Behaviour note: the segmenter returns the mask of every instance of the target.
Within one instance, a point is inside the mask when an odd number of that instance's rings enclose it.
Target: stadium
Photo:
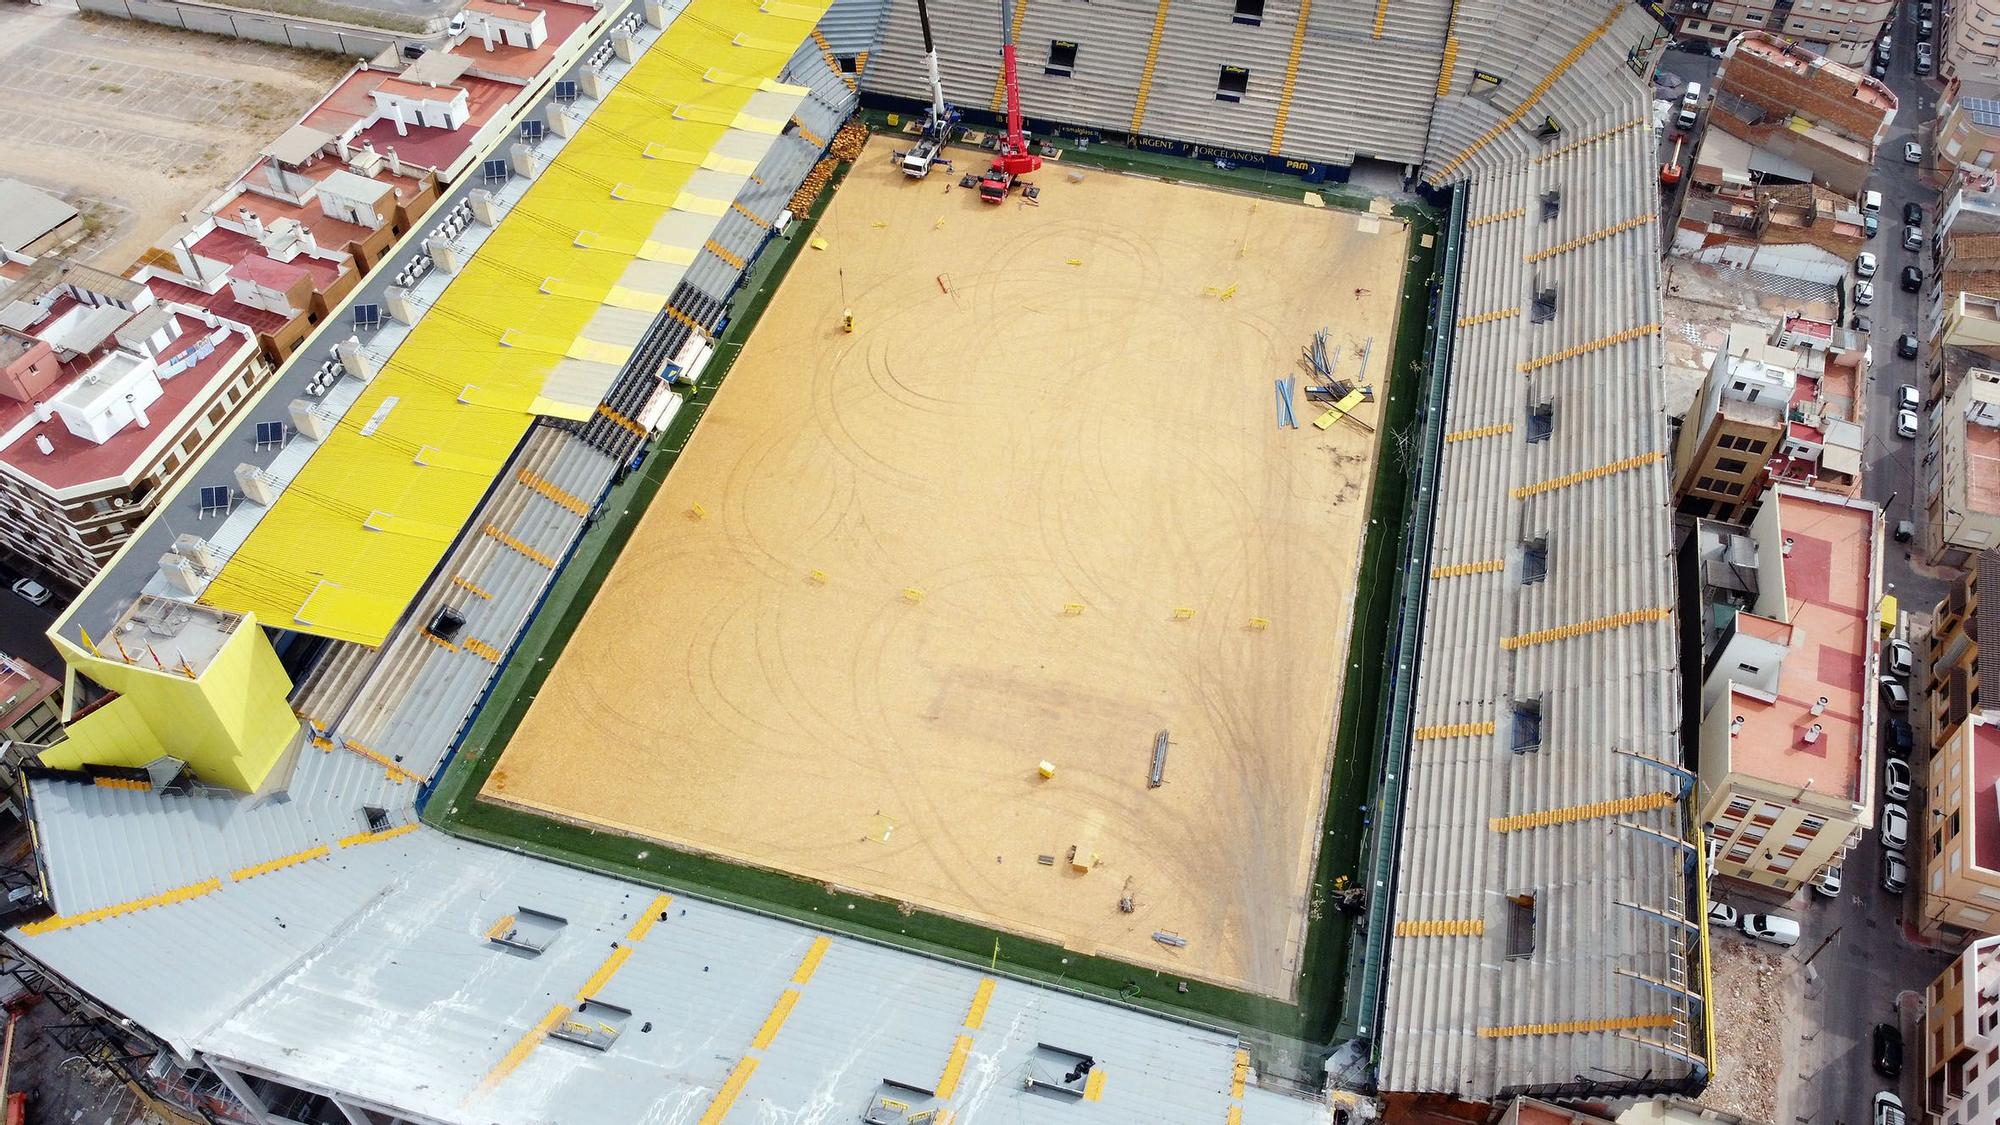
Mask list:
[[[1437,1099],[1592,1098],[1701,1088],[1709,1065],[1700,869],[1678,740],[1647,75],[1665,39],[1647,8],[1614,2],[1093,3],[878,0],[641,2],[576,52],[563,79],[326,322],[55,627],[69,673],[65,734],[27,779],[44,908],[7,931],[25,974],[104,1028],[130,1078],[194,1116],[227,1121],[1315,1121]],[[918,176],[933,69],[961,116]],[[1015,148],[1013,97],[1033,145]]]

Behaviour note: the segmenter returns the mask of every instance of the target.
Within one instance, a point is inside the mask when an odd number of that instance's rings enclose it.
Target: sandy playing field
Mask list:
[[[1276,428],[1273,386],[1319,327],[1348,344],[1338,373],[1353,378],[1364,338],[1375,340],[1367,381],[1383,379],[1407,239],[1400,222],[1093,171],[1072,183],[1058,165],[1041,172],[1042,205],[983,206],[972,191],[903,180],[874,140],[803,252],[504,753],[484,795],[564,817],[800,875],[1192,977],[1289,998],[1303,938],[1375,438],[1348,422],[1317,430],[1300,381],[1297,430]],[[1147,785],[1156,731],[1172,732],[1164,786]]]

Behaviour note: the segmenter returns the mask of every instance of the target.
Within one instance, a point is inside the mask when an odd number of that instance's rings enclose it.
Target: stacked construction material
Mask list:
[[[807,214],[820,193],[830,180],[839,162],[831,156],[819,161],[806,176],[792,197],[787,209],[795,216],[803,216]]]
[[[869,135],[869,129],[857,120],[849,120],[836,134],[829,148],[830,154],[839,160],[850,161],[858,159]]]

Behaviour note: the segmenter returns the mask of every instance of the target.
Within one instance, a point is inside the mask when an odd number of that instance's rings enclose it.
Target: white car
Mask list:
[[[1901,804],[1885,803],[1881,817],[1879,830],[1880,840],[1884,848],[1895,851],[1902,851],[1908,843],[1909,821],[1907,810]]]
[[[1892,1092],[1885,1090],[1874,1095],[1872,1125],[1907,1125],[1902,1101]]]
[[[1857,307],[1867,307],[1872,305],[1874,294],[1872,282],[1865,280],[1855,282],[1854,291],[1854,302]]]
[[[1897,401],[1899,409],[1916,410],[1920,406],[1921,400],[1918,390],[1912,385],[1905,383],[1898,386],[1897,393]]]
[[[1889,851],[1885,853],[1881,873],[1882,884],[1885,890],[1895,894],[1901,894],[1907,886],[1908,867],[1903,853],[1899,851]]]
[[[1856,276],[1864,279],[1871,278],[1877,273],[1877,258],[1872,252],[1862,252],[1856,257],[1854,269]]]
[[[22,578],[14,582],[11,588],[14,593],[30,603],[39,606],[48,603],[53,593],[45,586],[31,579]]]
[[[1795,946],[1800,938],[1800,928],[1797,921],[1772,914],[1746,914],[1741,919],[1740,930],[1747,936],[1783,946]]]
[[[1733,929],[1737,927],[1739,920],[1738,911],[1734,907],[1719,901],[1711,900],[1708,909],[1708,918],[1711,923],[1716,926]]]
[[[1901,803],[1908,802],[1912,792],[1910,767],[1907,761],[1888,757],[1884,763],[1882,795],[1886,801]]]
[[[1904,151],[1904,160],[1910,164],[1920,164],[1922,157],[1922,148],[1916,141],[1905,142]]]
[[[1825,866],[1813,881],[1813,888],[1820,895],[1830,898],[1838,898],[1842,885],[1842,868],[1837,864]]]
[[[1913,439],[1917,436],[1919,428],[1919,421],[1915,411],[1903,409],[1897,412],[1897,420],[1896,424],[1897,432],[1901,437]]]
[[[1914,666],[1914,651],[1908,643],[1900,639],[1890,639],[1885,650],[1885,663],[1888,670],[1894,676],[1907,678]]]

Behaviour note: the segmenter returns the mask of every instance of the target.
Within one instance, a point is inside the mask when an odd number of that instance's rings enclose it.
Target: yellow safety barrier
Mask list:
[[[556,565],[555,560],[536,550],[514,537],[502,531],[495,525],[488,523],[484,529],[484,533],[497,541],[547,568],[553,569]]]
[[[1078,616],[1083,614],[1086,608],[1083,603],[1073,602],[1063,604],[1062,611],[1065,616]]]
[[[1525,207],[1491,214],[1469,220],[1466,224],[1467,229],[1472,229],[1497,222],[1524,217],[1527,212]]]
[[[814,569],[809,572],[808,577],[810,581],[818,585],[825,585],[828,581],[828,576],[825,571],[818,569]]]
[[[1549,162],[1576,150],[1595,144],[1632,129],[1644,126],[1649,123],[1647,118],[1639,117],[1627,121],[1581,139],[1571,142],[1543,155],[1534,158],[1531,163],[1538,165]]]
[[[1523,260],[1531,264],[1545,260],[1652,222],[1657,218],[1656,213],[1649,212],[1608,226],[1552,247],[1527,254]]]
[[[1393,932],[1395,937],[1464,937],[1483,936],[1485,922],[1481,919],[1435,919],[1431,920],[1407,920],[1397,922]]]
[[[1448,444],[1494,436],[1510,434],[1515,429],[1511,422],[1452,432],[1445,435],[1443,441]]]
[[[1432,568],[1430,578],[1434,580],[1486,573],[1495,573],[1504,570],[1505,561],[1497,559],[1446,565]]]
[[[1261,617],[1251,617],[1248,622],[1248,628],[1260,631],[1269,629],[1270,624],[1269,619]]]
[[[343,739],[342,744],[346,749],[372,761],[383,768],[390,779],[399,784],[403,782],[420,780],[416,775],[404,769],[388,757],[370,748],[349,739]]]
[[[907,602],[914,604],[922,601],[925,596],[924,592],[920,589],[915,587],[904,587],[901,592],[901,597]]]
[[[1456,327],[1463,329],[1519,316],[1521,311],[1519,306],[1509,307],[1480,314],[1469,315],[1461,318],[1456,322]]]
[[[1294,29],[1280,95],[1275,115],[1272,135],[1268,150],[1270,156],[1280,155],[1299,72],[1312,0],[1300,0],[1300,10]]]
[[[1170,0],[1159,0],[1148,46],[1136,92],[1134,106],[1130,120],[1130,131],[1137,133],[1141,131],[1167,17]]]
[[[1177,620],[1192,620],[1196,615],[1196,609],[1189,607],[1176,607],[1173,612],[1173,618]]]
[[[1645,1015],[1639,1016],[1480,1028],[1479,1035],[1483,1038],[1501,1038],[1671,1027],[1676,1023],[1675,1017],[1668,1015]]]
[[[1474,722],[1433,725],[1416,728],[1412,733],[1412,739],[1418,741],[1450,738],[1493,735],[1498,725],[1492,720]]]
[[[1565,625],[1502,639],[1500,645],[1505,651],[1577,637],[1636,624],[1665,620],[1672,614],[1671,606],[1623,612],[1583,622]]]
[[[1516,108],[1459,154],[1431,174],[1432,183],[1444,183],[1457,168],[1506,130],[1516,124],[1587,50],[1610,29],[1622,10],[1622,5],[1610,5],[1605,19],[1579,40]]]
[[[483,589],[462,576],[454,576],[452,580],[454,585],[467,591],[484,600],[491,600],[492,595]]]
[[[1661,326],[1657,321],[1624,330],[1601,338],[1576,345],[1551,354],[1526,361],[1518,365],[1518,371],[1524,375],[1540,368],[1646,336],[1658,331]]]
[[[222,885],[220,878],[212,878],[153,895],[72,915],[56,915],[21,927],[21,932],[29,936],[38,936],[159,906],[176,904],[206,895],[220,889]]]
[[[1664,454],[1659,451],[1651,451],[1590,469],[1575,472],[1513,489],[1510,494],[1515,500],[1522,500],[1537,495],[1653,464],[1664,459]]]
[[[302,850],[264,863],[240,868],[232,872],[230,877],[232,882],[239,882],[262,875],[267,874],[318,858],[322,858],[330,854],[330,850],[325,844]]]
[[[1633,796],[1511,816],[1491,818],[1488,825],[1493,831],[1502,833],[1553,826],[1659,809],[1675,805],[1679,799],[1674,793],[1655,792]]]

